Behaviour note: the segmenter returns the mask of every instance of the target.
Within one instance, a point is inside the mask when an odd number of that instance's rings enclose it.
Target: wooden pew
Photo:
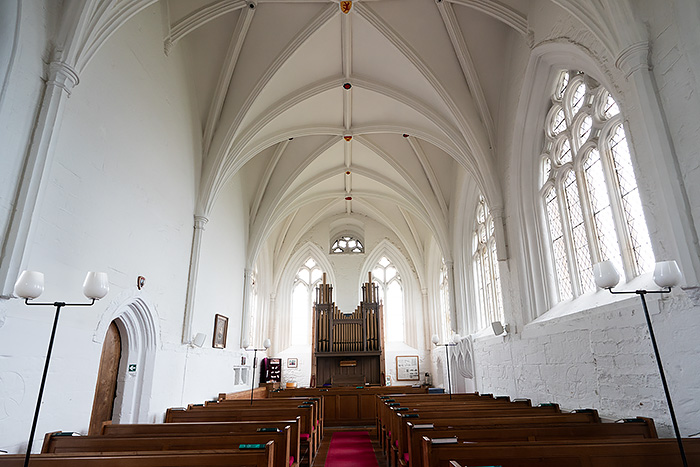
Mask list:
[[[297,466],[300,459],[299,417],[293,420],[279,421],[245,421],[237,422],[177,423],[142,424],[114,424],[106,421],[101,428],[100,436],[140,436],[190,434],[239,433],[244,432],[256,432],[262,429],[276,428],[283,430],[288,427],[290,434],[290,463]]]
[[[300,466],[305,459],[307,464],[311,465],[317,447],[313,444],[312,429],[312,406],[304,407],[267,409],[258,407],[250,408],[220,408],[213,410],[203,407],[194,407],[188,410],[181,408],[171,408],[166,411],[165,423],[177,422],[181,423],[198,422],[224,422],[254,420],[262,421],[271,420],[284,420],[300,416]]]
[[[393,412],[406,410],[402,407],[427,407],[431,406],[445,409],[449,406],[464,405],[491,407],[495,406],[502,407],[531,407],[530,401],[526,399],[518,401],[510,402],[509,398],[502,398],[496,399],[474,393],[453,395],[453,400],[443,396],[450,396],[445,394],[429,395],[396,395],[389,398],[377,398],[377,431],[381,446],[386,452],[390,426]],[[399,410],[394,407],[401,407]]]
[[[509,441],[518,442],[565,439],[571,440],[624,438],[628,439],[657,438],[657,433],[652,419],[642,418],[628,420],[624,423],[557,423],[557,420],[547,423],[538,423],[528,424],[520,417],[510,418],[510,424],[505,424],[505,420],[501,419],[499,425],[485,425],[475,426],[466,425],[445,427],[429,429],[416,429],[414,423],[408,422],[408,452],[403,452],[399,460],[401,466],[419,467],[423,466],[420,454],[422,437],[427,436],[432,439],[453,437],[470,442],[476,441],[503,442]]]
[[[270,440],[274,442],[273,467],[290,467],[290,430],[279,431],[280,432],[223,433],[153,435],[129,436],[65,436],[63,432],[47,433],[45,437],[42,449],[42,454],[55,453],[88,453],[107,452],[111,453],[124,452],[143,452],[177,450],[179,451],[194,450],[240,449],[240,445],[256,445],[265,446]]]
[[[273,467],[274,455],[274,442],[268,442],[263,449],[250,450],[232,449],[212,451],[200,450],[179,451],[102,453],[46,454],[35,454],[30,457],[30,467],[199,467],[203,466],[214,467]],[[0,455],[0,467],[23,467],[25,455]]]
[[[391,434],[388,440],[389,448],[387,456],[394,466],[398,460],[399,439],[408,440],[404,421],[414,421],[427,417],[436,417],[465,419],[480,418],[490,418],[498,416],[527,416],[550,415],[560,413],[558,405],[550,405],[539,407],[508,407],[500,404],[474,405],[457,405],[453,403],[437,411],[434,407],[420,408],[410,408],[406,411],[394,413],[391,417],[388,428]]]
[[[205,407],[254,407],[258,406],[275,408],[280,407],[296,407],[300,405],[313,405],[314,446],[319,447],[322,439],[323,423],[323,397],[301,397],[287,398],[265,399],[259,399],[252,402],[239,399],[221,399],[222,396],[226,397],[226,394],[219,394],[220,399],[216,401],[209,401],[204,404]]]
[[[423,436],[421,448],[422,465],[426,467],[449,467],[451,462],[472,466],[497,465],[504,467],[562,467],[631,467],[680,467],[682,464],[676,439],[610,440],[570,441],[537,441],[521,443],[511,442],[485,442],[449,444],[432,444],[431,438]],[[684,439],[684,448],[690,466],[700,466],[700,439]]]

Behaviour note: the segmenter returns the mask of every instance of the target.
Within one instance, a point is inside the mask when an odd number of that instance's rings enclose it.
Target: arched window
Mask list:
[[[399,342],[404,341],[404,321],[403,298],[403,287],[401,279],[397,269],[386,256],[382,256],[372,270],[372,281],[378,285],[380,299],[383,303],[385,333],[387,342]]]
[[[552,249],[552,267],[555,278],[556,291],[553,295],[557,302],[568,300],[595,289],[591,265],[604,260],[611,260],[627,280],[649,270],[655,262],[645,221],[619,107],[610,92],[589,76],[579,71],[564,71],[559,74],[551,99],[552,103],[545,121],[545,139],[541,164],[540,195]]]
[[[439,283],[440,291],[440,303],[442,323],[442,335],[443,339],[449,339],[452,330],[451,319],[450,294],[449,279],[447,266],[443,257],[440,272],[440,285]]]
[[[305,262],[299,269],[295,277],[292,292],[291,341],[292,345],[306,345],[310,344],[310,337],[311,321],[313,302],[316,287],[322,281],[323,273],[321,269],[313,258],[308,258]]]
[[[494,321],[504,322],[501,285],[497,259],[494,222],[484,198],[480,196],[476,211],[475,226],[472,238],[472,261],[474,281],[474,287],[476,291],[477,321],[477,329],[487,328]]]
[[[333,242],[330,250],[331,254],[341,254],[364,253],[364,247],[360,239],[347,235],[342,235]]]

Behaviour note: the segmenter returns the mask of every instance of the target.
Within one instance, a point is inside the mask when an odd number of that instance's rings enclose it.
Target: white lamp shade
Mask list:
[[[104,297],[109,292],[109,286],[108,275],[103,272],[88,272],[83,285],[83,293],[88,298],[98,300]]]
[[[270,338],[266,338],[263,344],[263,345],[265,349],[269,349],[271,346],[271,342]]]
[[[661,287],[673,287],[678,285],[682,279],[682,275],[678,264],[674,260],[670,261],[663,261],[656,264],[653,275],[653,279],[656,284]]]
[[[432,336],[432,342],[435,346],[436,345],[439,343],[439,338],[437,334],[436,334]]]
[[[14,286],[14,294],[21,298],[30,299],[34,299],[40,296],[44,290],[44,274],[36,271],[28,271],[26,270],[21,273]]]
[[[616,286],[619,282],[620,278],[619,274],[610,260],[605,260],[607,261],[600,262],[593,265],[593,273],[595,282],[598,287],[604,289],[609,289]]]
[[[454,333],[452,337],[453,343],[459,343],[461,341],[461,337],[458,333]]]

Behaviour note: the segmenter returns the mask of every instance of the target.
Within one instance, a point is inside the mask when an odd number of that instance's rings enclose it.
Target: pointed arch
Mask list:
[[[155,365],[155,357],[160,341],[159,319],[149,298],[137,291],[126,290],[112,301],[102,315],[93,334],[93,341],[102,345],[109,325],[114,321],[122,337],[122,356],[119,366],[119,377],[114,408],[115,423],[142,423],[154,421],[149,412]]]

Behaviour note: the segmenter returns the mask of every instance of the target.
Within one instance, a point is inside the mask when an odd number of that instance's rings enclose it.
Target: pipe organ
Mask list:
[[[372,384],[382,384],[384,375],[383,346],[383,324],[377,286],[372,283],[370,273],[368,282],[362,285],[362,302],[353,312],[345,313],[337,308],[333,300],[333,287],[326,283],[326,275],[323,276],[323,283],[317,287],[314,308],[313,351],[312,382],[319,386],[331,384],[337,386]]]

